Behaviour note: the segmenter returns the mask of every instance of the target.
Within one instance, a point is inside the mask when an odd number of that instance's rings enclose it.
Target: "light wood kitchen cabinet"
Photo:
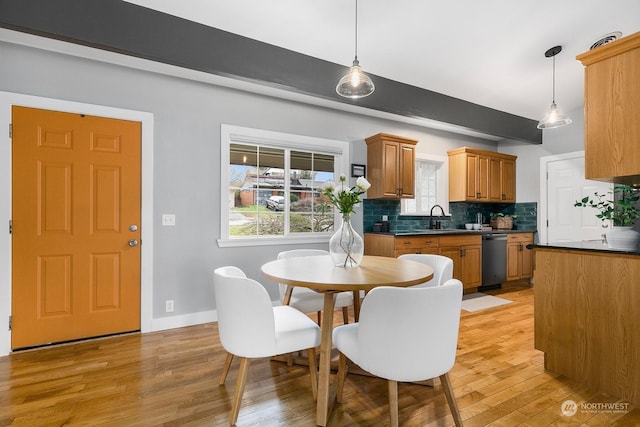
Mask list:
[[[392,235],[385,235],[373,233],[365,233],[365,255],[372,255],[392,257],[397,257],[403,254],[438,254],[439,246],[439,236],[418,236],[420,235],[395,237]]]
[[[396,257],[403,254],[438,254],[452,258],[454,265],[453,277],[462,281],[465,291],[476,288],[481,285],[482,273],[482,239],[480,234],[468,235],[430,235],[396,236],[389,234],[365,233],[364,241],[365,245],[365,255]]]
[[[462,281],[464,289],[476,288],[481,285],[482,279],[482,244],[480,235],[467,236],[463,235],[455,236],[440,236],[439,246],[439,254],[451,258],[454,264],[454,268],[453,277]]]
[[[448,151],[449,167],[449,201],[493,202],[512,203],[516,202],[516,183],[515,172],[516,156],[468,147],[463,147]]]
[[[506,280],[509,281],[531,278],[533,273],[533,251],[525,246],[533,243],[533,233],[515,233],[507,235],[507,265]]]
[[[367,192],[367,199],[378,199],[383,198],[388,199],[415,198],[415,146],[418,141],[411,139],[384,133],[380,133],[365,139],[367,146],[367,164],[368,172],[367,177],[371,185]]]
[[[585,125],[585,178],[624,184],[640,184],[640,109],[640,32],[631,35],[584,53],[576,57],[585,65],[585,97],[584,101]]]

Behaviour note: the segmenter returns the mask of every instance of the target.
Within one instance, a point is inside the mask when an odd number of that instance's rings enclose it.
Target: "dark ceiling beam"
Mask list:
[[[358,100],[345,99],[336,94],[335,86],[340,77],[348,71],[347,67],[312,57],[118,0],[87,1],[83,0],[0,0],[0,27],[155,61],[213,74],[247,81],[353,105],[413,118],[424,118],[499,137],[537,144],[542,144],[542,131],[536,128],[536,121],[373,75],[376,90],[371,96]]]

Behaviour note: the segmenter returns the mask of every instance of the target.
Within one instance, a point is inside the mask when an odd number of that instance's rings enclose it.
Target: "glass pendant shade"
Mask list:
[[[542,120],[538,123],[537,128],[542,129],[547,129],[559,127],[570,124],[572,121],[570,117],[564,114],[558,109],[558,108],[554,101]]]
[[[555,102],[555,56],[562,51],[562,46],[555,46],[545,52],[545,57],[553,57],[552,90],[552,103],[549,109],[543,118],[539,122],[537,126],[538,129],[549,129],[564,126],[570,124],[572,121],[570,117],[562,113],[558,108]]]
[[[362,72],[361,68],[357,59],[354,59],[353,65],[350,69],[349,73],[341,78],[336,87],[336,92],[341,96],[354,99],[365,97],[374,92],[375,87],[371,79],[366,74]]]

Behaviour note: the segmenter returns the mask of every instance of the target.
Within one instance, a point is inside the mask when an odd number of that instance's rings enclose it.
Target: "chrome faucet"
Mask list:
[[[441,213],[441,217],[445,215],[443,208],[440,205],[436,204],[431,208],[430,213],[429,229],[440,228],[440,221],[437,221],[435,226],[434,227],[433,220],[433,212],[436,207],[440,209]]]

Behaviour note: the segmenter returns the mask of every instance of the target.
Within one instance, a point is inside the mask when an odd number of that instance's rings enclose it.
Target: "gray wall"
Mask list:
[[[228,124],[351,142],[351,163],[366,163],[366,147],[363,139],[380,131],[419,139],[421,151],[444,156],[449,149],[464,145],[496,150],[494,142],[422,127],[254,94],[204,83],[12,44],[0,42],[0,90],[5,91],[150,112],[154,114],[154,249],[153,318],[164,318],[164,300],[175,300],[175,315],[206,311],[215,308],[208,274],[211,267],[229,264],[239,265],[249,276],[266,283],[273,300],[278,298],[275,284],[266,282],[260,275],[260,264],[275,258],[277,252],[294,246],[269,246],[234,248],[219,248],[215,242],[220,233],[219,217],[220,201],[220,124]],[[546,144],[567,144],[559,132],[541,146],[521,145],[509,142],[499,144],[501,151],[518,154],[518,201],[537,201],[537,161],[522,161],[524,157],[537,156],[551,150]],[[161,213],[175,213],[177,227],[161,227],[160,220]],[[566,139],[578,139],[572,133]]]

